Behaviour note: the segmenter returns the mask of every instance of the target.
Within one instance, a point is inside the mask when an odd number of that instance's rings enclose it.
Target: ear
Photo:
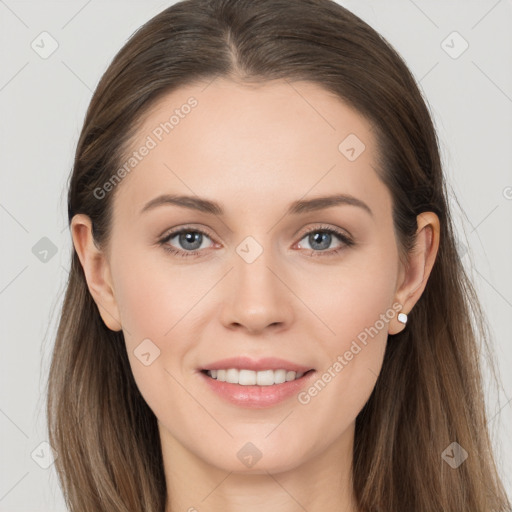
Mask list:
[[[436,214],[432,212],[424,212],[417,216],[417,222],[416,241],[412,250],[408,256],[406,266],[402,265],[399,273],[398,286],[394,300],[403,306],[401,312],[408,314],[412,309],[424,291],[438,252],[440,236],[440,225],[439,220]],[[388,334],[395,334],[402,331],[406,326],[395,317],[390,322]]]
[[[95,244],[92,233],[92,223],[89,217],[83,214],[77,214],[72,218],[71,225],[71,230],[74,246],[83,268],[89,290],[99,310],[100,315],[108,328],[114,331],[121,331],[121,326],[120,317],[117,303],[115,298],[109,264],[106,256]]]

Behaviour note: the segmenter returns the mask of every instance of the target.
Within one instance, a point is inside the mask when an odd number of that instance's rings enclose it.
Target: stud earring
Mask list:
[[[406,324],[408,319],[407,314],[403,313],[399,313],[397,318],[400,323]]]

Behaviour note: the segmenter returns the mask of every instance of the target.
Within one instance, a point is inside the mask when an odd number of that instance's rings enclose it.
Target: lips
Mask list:
[[[211,391],[222,399],[239,407],[257,409],[271,407],[291,398],[310,383],[316,373],[313,368],[287,360],[273,357],[257,359],[243,356],[215,361],[207,364],[202,368],[198,369],[198,373],[201,379]],[[220,373],[222,380],[218,378]],[[253,381],[256,374],[256,382]]]

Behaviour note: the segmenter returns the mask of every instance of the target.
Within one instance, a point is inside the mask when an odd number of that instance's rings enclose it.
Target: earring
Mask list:
[[[397,318],[400,323],[406,324],[408,319],[407,314],[403,313],[399,313]]]

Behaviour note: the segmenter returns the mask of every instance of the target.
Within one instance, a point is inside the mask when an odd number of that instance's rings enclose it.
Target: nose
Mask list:
[[[250,263],[235,253],[233,260],[234,268],[224,282],[221,316],[221,321],[226,328],[243,330],[252,334],[260,333],[266,330],[278,331],[286,329],[291,325],[294,316],[293,307],[293,294],[287,284],[286,273],[271,255],[269,250],[264,250],[256,260]]]

